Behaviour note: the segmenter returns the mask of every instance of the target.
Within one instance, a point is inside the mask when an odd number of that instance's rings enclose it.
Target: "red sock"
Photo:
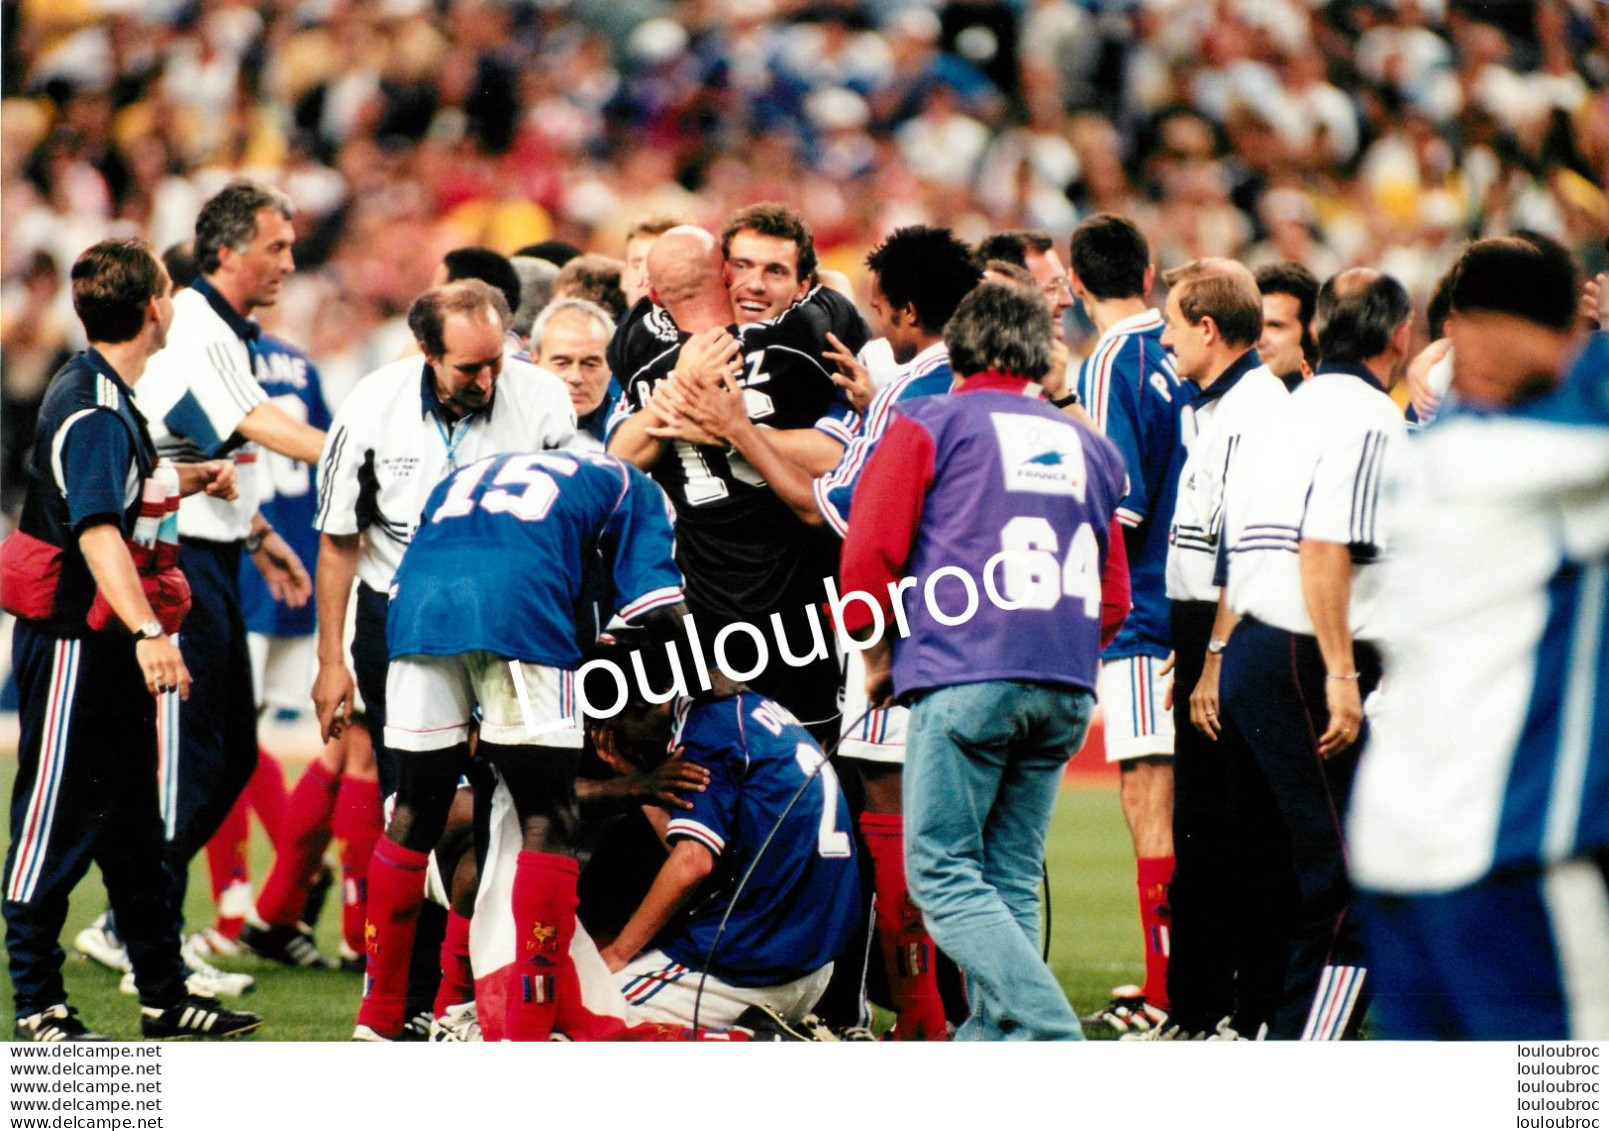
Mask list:
[[[876,897],[875,917],[878,939],[898,1020],[895,1035],[897,1040],[946,1040],[947,1033],[943,1003],[939,993],[934,966],[935,947],[922,922],[920,912],[909,898],[903,855],[903,815],[863,812],[858,823],[872,859]]]
[[[288,799],[278,838],[276,860],[257,901],[257,914],[269,925],[294,925],[302,913],[307,889],[320,869],[322,854],[331,836],[331,819],[336,800],[337,778],[322,763],[315,761],[306,770]]]
[[[396,1037],[401,1031],[405,1018],[408,977],[416,923],[424,898],[425,876],[428,854],[407,849],[384,837],[377,843],[370,869],[369,921],[366,928],[367,970],[364,995],[357,1020],[384,1037]]]
[[[546,1041],[556,1025],[560,993],[576,986],[573,970],[565,978],[566,968],[571,966],[569,948],[574,935],[579,862],[567,856],[523,850],[519,853],[513,885],[512,906],[516,940],[515,975],[507,1006],[503,1039],[519,1041]]]
[[[433,1009],[435,1016],[441,1017],[448,1007],[471,1000],[475,997],[474,978],[470,961],[469,940],[471,919],[449,909],[446,930],[441,950],[441,979]]]
[[[1167,975],[1171,928],[1171,910],[1168,899],[1168,888],[1174,871],[1175,859],[1172,855],[1164,857],[1140,858],[1137,862],[1137,887],[1144,946],[1146,979],[1143,992],[1147,1002],[1164,1010],[1170,1009],[1167,991]]]
[[[383,812],[378,781],[342,776],[336,798],[332,828],[334,836],[341,841],[343,939],[347,947],[355,952],[362,952],[366,910],[369,861],[383,830]],[[467,956],[467,919],[463,944]],[[448,1004],[455,1004],[468,998],[459,998]]]
[[[283,771],[277,759],[259,745],[257,765],[243,795],[263,826],[273,848],[277,851],[279,847],[278,839],[281,834],[287,802],[287,794]]]
[[[249,834],[249,822],[246,799],[242,797],[236,801],[223,822],[206,846],[212,895],[216,903],[233,884],[249,882],[246,848]]]
[[[214,929],[228,938],[238,938],[246,914],[252,906],[247,849],[249,838],[249,818],[246,798],[242,795],[206,846],[211,889],[217,912]]]

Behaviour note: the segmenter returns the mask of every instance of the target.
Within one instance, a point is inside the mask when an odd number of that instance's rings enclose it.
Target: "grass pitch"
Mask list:
[[[1051,903],[1050,965],[1079,1013],[1085,1015],[1106,1002],[1114,985],[1143,981],[1131,845],[1119,809],[1115,785],[1073,785],[1061,791],[1048,848]],[[250,972],[257,980],[256,991],[234,1001],[265,1016],[266,1022],[257,1039],[285,1041],[344,1041],[350,1036],[361,988],[361,976],[328,970],[291,970],[253,957],[218,961],[220,967]],[[136,999],[118,993],[118,976],[79,957],[72,948],[73,936],[103,909],[105,899],[98,872],[93,871],[74,894],[62,944],[68,955],[65,974],[69,996],[87,1023],[119,1040],[139,1036]],[[186,919],[192,930],[213,920],[205,859],[198,859],[192,869]],[[340,936],[339,888],[334,890],[316,927],[317,942],[326,955],[336,954]],[[251,855],[253,884],[260,885],[272,860],[265,837],[254,822]],[[8,799],[17,763],[9,752],[0,757],[0,785]],[[10,977],[0,971],[6,1006],[10,1006]],[[292,783],[299,769],[287,773]]]

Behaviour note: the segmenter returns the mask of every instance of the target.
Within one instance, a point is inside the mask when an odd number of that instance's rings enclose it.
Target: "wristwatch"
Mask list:
[[[248,555],[253,555],[258,552],[267,537],[274,532],[272,526],[266,526],[262,529],[249,534],[245,540],[245,548]]]
[[[166,634],[160,621],[153,619],[142,624],[135,631],[136,637],[141,640],[149,640],[161,638]]]
[[[1208,655],[1219,655],[1223,653],[1227,646],[1227,640],[1214,637],[1209,640],[1206,651]]]

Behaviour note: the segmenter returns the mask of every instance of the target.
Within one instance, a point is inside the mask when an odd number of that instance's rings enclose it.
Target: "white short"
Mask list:
[[[481,740],[504,745],[536,745],[578,750],[584,743],[576,704],[574,672],[516,661],[485,652],[471,652],[453,656],[411,655],[392,660],[388,668],[386,744],[394,750],[424,752],[447,749],[465,743],[478,706]]]
[[[865,666],[862,652],[851,651],[847,657],[840,744],[836,753],[840,756],[887,764],[904,765],[909,708],[904,707],[868,710],[865,689]]]
[[[632,1021],[691,1026],[700,984],[698,972],[673,961],[658,949],[644,952],[615,974],[616,983],[625,998]],[[829,964],[795,981],[778,986],[736,988],[712,976],[704,979],[702,998],[698,1005],[699,1028],[729,1028],[746,1008],[759,1003],[768,1006],[788,1021],[797,1023],[812,1011],[825,991],[834,965]]]
[[[1106,758],[1107,762],[1119,762],[1139,757],[1174,754],[1174,730],[1172,712],[1163,706],[1173,675],[1160,675],[1159,670],[1166,661],[1152,657],[1136,656],[1102,662],[1098,681],[1098,697],[1103,709]]]
[[[312,710],[311,693],[315,671],[316,637],[312,634],[300,636],[277,636],[251,632],[247,638],[252,667],[254,701],[259,710],[286,710],[306,713]]]

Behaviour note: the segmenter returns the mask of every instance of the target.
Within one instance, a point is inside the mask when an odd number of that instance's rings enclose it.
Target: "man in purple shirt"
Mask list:
[[[955,1034],[957,1040],[1082,1039],[1078,1019],[1039,953],[1039,883],[1045,840],[1062,768],[1088,730],[1103,630],[1103,565],[1115,543],[1111,528],[1126,477],[1121,456],[1112,444],[1046,402],[1037,383],[1051,365],[1051,319],[1037,296],[1020,287],[985,284],[962,301],[944,334],[956,374],[968,374],[955,395],[921,398],[901,406],[856,488],[854,511],[878,515],[877,523],[851,523],[844,549],[840,616],[847,631],[874,640],[867,648],[867,696],[875,703],[893,693],[912,706],[903,790],[908,885],[935,941],[966,972],[973,1014]],[[885,623],[898,625],[902,637],[889,646],[881,636]]]

